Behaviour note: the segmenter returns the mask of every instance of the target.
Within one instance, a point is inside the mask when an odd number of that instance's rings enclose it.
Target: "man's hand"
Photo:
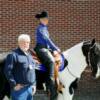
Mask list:
[[[17,84],[14,88],[15,92],[16,91],[20,90],[23,86],[22,86],[19,84]]]
[[[33,92],[32,93],[33,96],[36,92],[36,86],[33,85],[32,88]]]

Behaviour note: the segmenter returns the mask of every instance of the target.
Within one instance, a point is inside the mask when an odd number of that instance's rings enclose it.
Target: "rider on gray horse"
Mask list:
[[[54,51],[55,52],[59,53],[60,51],[60,50],[52,41],[49,36],[48,28],[47,27],[49,18],[48,17],[48,13],[44,11],[42,12],[41,13],[36,15],[35,17],[40,21],[40,23],[36,30],[36,38],[37,42],[36,40],[36,45],[35,49],[36,53],[40,60],[45,66],[47,70],[46,84],[49,90],[50,90],[50,95],[51,93],[50,98],[50,100],[55,100],[55,99],[57,95],[56,86],[55,88],[54,80],[55,82],[54,77],[54,72],[55,60],[53,56],[50,51],[50,49],[53,53],[54,55]]]

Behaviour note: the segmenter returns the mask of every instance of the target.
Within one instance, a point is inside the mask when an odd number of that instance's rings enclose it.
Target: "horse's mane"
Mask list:
[[[99,55],[100,57],[100,44],[99,43],[95,43],[95,53]]]
[[[67,51],[67,53],[71,52],[75,52],[75,48],[77,50],[81,45],[82,47],[83,42],[81,42],[77,44],[63,52],[66,53]]]

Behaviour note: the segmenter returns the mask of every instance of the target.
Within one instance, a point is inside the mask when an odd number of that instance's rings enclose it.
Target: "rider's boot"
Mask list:
[[[57,100],[57,88],[55,84],[55,81],[53,77],[49,77],[51,78],[48,78],[47,83],[47,91],[50,91],[50,100]]]

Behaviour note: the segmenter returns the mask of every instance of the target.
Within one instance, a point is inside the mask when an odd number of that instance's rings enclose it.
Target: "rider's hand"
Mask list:
[[[59,54],[60,52],[61,54],[61,50],[60,49],[57,50]]]
[[[54,56],[58,55],[58,51],[54,50],[56,51],[53,51]]]
[[[53,52],[54,56],[56,56],[60,54],[61,52],[61,50],[59,49],[54,51]]]

